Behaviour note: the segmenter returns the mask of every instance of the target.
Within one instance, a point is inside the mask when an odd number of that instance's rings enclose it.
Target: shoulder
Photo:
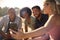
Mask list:
[[[9,17],[10,16],[6,15],[1,18],[4,20],[6,19],[6,21]]]
[[[33,25],[36,21],[36,18],[32,16],[31,17],[31,22]]]
[[[36,18],[32,16],[31,15],[31,20],[34,21],[36,20]]]
[[[60,19],[60,14],[53,14],[52,20],[53,19],[57,21],[58,19],[59,21]],[[56,20],[56,19],[57,19],[57,20]]]
[[[35,20],[36,18],[32,16],[31,15],[31,19]]]
[[[46,14],[42,14],[42,16],[41,14],[42,18],[48,20],[49,16]]]
[[[46,14],[42,14],[43,17],[48,17],[48,15]]]
[[[22,20],[21,17],[17,16],[16,17],[17,20]]]

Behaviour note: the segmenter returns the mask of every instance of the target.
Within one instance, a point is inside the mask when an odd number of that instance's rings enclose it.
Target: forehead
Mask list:
[[[44,2],[44,5],[50,5],[52,3],[48,2]]]
[[[31,9],[34,11],[41,11],[37,8],[33,8],[35,9]]]
[[[8,12],[15,12],[15,10],[13,9],[9,9]]]
[[[45,7],[43,8],[47,7],[45,8],[49,7],[52,7],[53,5],[53,4],[49,2],[45,2],[43,6]]]
[[[8,10],[7,14],[11,15],[15,15],[15,10]]]

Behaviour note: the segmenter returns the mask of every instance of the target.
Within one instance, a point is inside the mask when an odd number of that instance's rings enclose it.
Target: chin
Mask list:
[[[35,17],[38,17],[36,14]]]
[[[35,17],[35,18],[39,18],[37,17],[39,16]]]

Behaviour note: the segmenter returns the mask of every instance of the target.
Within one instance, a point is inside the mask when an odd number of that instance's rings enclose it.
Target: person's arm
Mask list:
[[[20,17],[19,19],[18,22],[19,20],[18,25],[18,31],[22,31],[22,19]]]
[[[50,17],[46,24],[45,25],[45,26],[39,28],[31,32],[28,32],[24,34],[26,35],[22,37],[25,38],[38,36],[40,36],[46,33],[50,30],[55,26],[56,26],[55,23],[56,19],[55,21],[55,18]]]
[[[1,20],[0,18],[0,30],[2,30],[4,23],[4,18],[3,16]]]
[[[44,26],[46,27],[42,27],[41,29],[41,27],[31,32],[24,33],[18,32],[14,32],[17,34],[12,34],[13,37],[19,39],[23,38],[27,38],[31,37],[40,36],[47,33],[48,31],[55,27],[57,23],[56,22],[56,18],[52,17],[54,18],[51,18],[51,20],[49,19],[46,24],[48,24]],[[20,36],[20,34],[21,34],[21,35]]]

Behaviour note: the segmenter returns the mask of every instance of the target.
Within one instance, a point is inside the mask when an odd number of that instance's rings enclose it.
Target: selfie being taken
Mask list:
[[[0,40],[60,40],[60,1],[58,0],[0,0]]]

